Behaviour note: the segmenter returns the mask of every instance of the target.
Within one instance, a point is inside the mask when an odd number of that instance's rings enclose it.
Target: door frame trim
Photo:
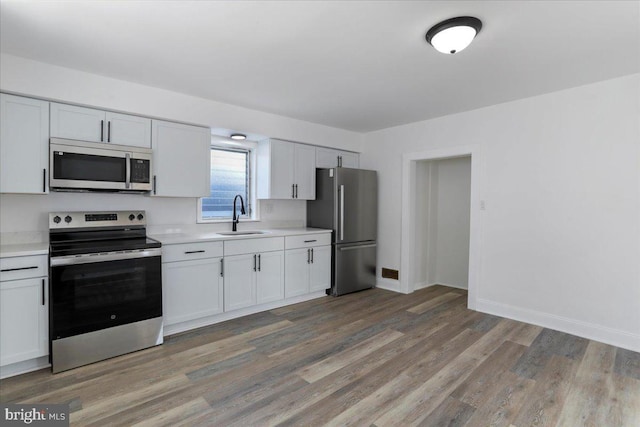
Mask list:
[[[480,195],[482,170],[481,155],[481,149],[479,145],[467,145],[440,149],[409,153],[405,153],[402,158],[402,187],[401,232],[401,259],[400,292],[405,293],[411,293],[420,286],[415,281],[413,270],[414,256],[412,249],[415,245],[415,230],[417,218],[415,214],[416,168],[418,161],[437,160],[471,156],[470,227],[469,260],[468,308],[476,310],[480,286],[481,244],[481,231],[480,210],[481,204]]]

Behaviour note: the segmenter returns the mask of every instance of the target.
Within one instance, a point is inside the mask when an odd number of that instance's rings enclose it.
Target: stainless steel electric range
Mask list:
[[[161,261],[161,243],[146,237],[146,215],[144,211],[114,211],[110,212],[57,212],[49,214],[50,247],[50,350],[52,369],[54,373],[163,343]]]

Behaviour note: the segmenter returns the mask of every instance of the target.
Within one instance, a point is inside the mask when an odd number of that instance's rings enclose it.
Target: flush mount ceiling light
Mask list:
[[[246,135],[238,133],[235,133],[230,135],[230,138],[234,140],[244,140],[246,139]]]
[[[462,17],[457,17],[446,20],[439,23],[430,28],[426,34],[426,40],[437,50],[442,53],[449,54],[454,54],[461,51],[467,47],[473,40],[482,27],[482,22],[474,17],[464,16]]]

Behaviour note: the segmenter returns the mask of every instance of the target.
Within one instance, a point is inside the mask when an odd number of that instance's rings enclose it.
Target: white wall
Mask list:
[[[400,268],[401,231],[396,209],[401,206],[402,154],[474,144],[480,148],[480,198],[485,201],[486,209],[480,213],[480,268],[477,290],[477,307],[481,310],[536,323],[640,351],[640,73],[598,83],[367,134],[361,167],[379,170],[379,193],[380,201],[378,266]]]
[[[442,284],[466,289],[468,285],[469,259],[469,244],[471,163],[470,156],[432,161],[419,161],[416,166],[416,195],[417,201],[416,224],[416,249],[412,254],[415,263],[419,266],[416,272],[416,287],[435,284]]]
[[[175,198],[153,197],[135,194],[52,192],[48,195],[4,194],[0,195],[0,233],[2,233],[2,244],[8,244],[13,239],[25,239],[24,232],[34,233],[32,237],[27,237],[26,240],[34,240],[45,239],[48,232],[48,213],[57,211],[116,210],[146,210],[149,233],[205,231],[219,231],[232,229],[230,222],[207,224],[196,224],[197,212],[197,198]],[[306,223],[306,201],[292,200],[259,200],[260,222],[240,221],[238,230],[247,229],[302,226]],[[17,236],[11,236],[11,233],[21,233]]]
[[[6,54],[0,54],[0,90],[25,95],[102,108],[169,120],[202,125],[207,127],[233,129],[247,133],[361,152],[363,134],[316,124],[187,95],[175,92],[34,61]]]
[[[0,54],[0,91],[125,112],[156,118],[202,125],[217,128],[234,129],[248,133],[356,151],[361,151],[362,134],[329,127],[204,99],[156,88],[47,64],[5,54]],[[48,212],[59,210],[143,209],[148,211],[149,230],[182,229],[190,228],[220,230],[229,228],[230,224],[196,225],[196,198],[155,198],[137,195],[52,193],[46,196],[0,194],[0,233],[4,233],[2,243],[8,243],[12,237],[6,233],[26,232],[46,233]],[[261,224],[241,223],[240,228],[302,225],[306,224],[306,203],[302,201],[274,201],[262,202],[260,212]]]

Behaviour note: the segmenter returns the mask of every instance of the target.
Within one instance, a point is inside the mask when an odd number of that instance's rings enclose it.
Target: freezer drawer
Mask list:
[[[376,280],[376,241],[354,244],[334,245],[333,281],[332,282],[331,295],[336,296],[374,287]]]

